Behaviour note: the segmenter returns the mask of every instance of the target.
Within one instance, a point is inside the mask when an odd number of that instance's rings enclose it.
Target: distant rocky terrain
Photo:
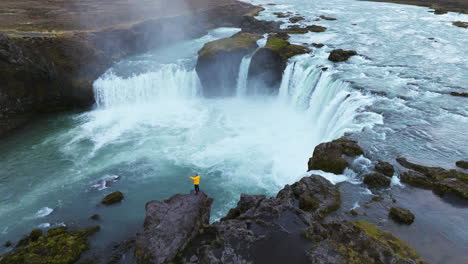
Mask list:
[[[414,5],[430,7],[434,9],[436,14],[442,14],[448,12],[448,11],[453,12],[468,13],[468,1],[462,0],[367,0],[365,1],[386,2]]]

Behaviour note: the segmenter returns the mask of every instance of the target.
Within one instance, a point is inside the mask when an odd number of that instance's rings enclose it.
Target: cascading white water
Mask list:
[[[237,77],[236,94],[238,96],[245,96],[247,92],[248,82],[248,74],[250,66],[251,61],[254,54],[261,48],[265,46],[267,38],[267,37],[266,33],[262,38],[257,41],[258,48],[253,52],[243,57],[240,64],[238,78]]]
[[[101,108],[104,107],[120,106],[124,105],[150,103],[162,99],[185,99],[192,98],[199,94],[201,85],[197,74],[194,69],[187,69],[185,65],[171,63],[162,65],[158,71],[149,72],[125,78],[119,77],[112,71],[108,72],[94,83],[95,98],[97,106]]]

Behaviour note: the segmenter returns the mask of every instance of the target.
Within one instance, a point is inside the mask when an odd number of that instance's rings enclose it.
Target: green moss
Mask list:
[[[265,48],[271,49],[271,50],[279,52],[281,50],[285,48],[289,45],[289,42],[281,38],[274,36],[270,35],[265,46]]]
[[[116,191],[106,196],[102,199],[101,203],[107,205],[113,204],[119,202],[124,199],[124,195],[120,191]]]
[[[235,50],[241,50],[243,49],[249,51],[255,49],[257,46],[256,41],[260,39],[262,36],[257,34],[245,33],[240,33],[233,36],[229,38],[222,39],[206,43],[203,47],[198,53],[200,57],[208,58],[212,58],[217,52],[222,51],[227,52],[231,52]]]
[[[402,258],[407,258],[416,260],[417,263],[426,263],[419,256],[416,251],[404,242],[390,233],[386,232],[382,232],[376,227],[372,223],[365,221],[358,221],[354,222],[355,226],[366,233],[370,237],[381,242],[389,247],[393,252],[395,254]]]
[[[47,236],[39,236],[36,241],[30,241],[27,246],[13,251],[4,255],[0,260],[0,264],[66,264],[75,262],[80,256],[83,251],[87,250],[89,246],[87,240],[88,236],[92,235],[100,229],[99,225],[85,230],[72,232],[63,232],[62,228],[49,232]]]
[[[305,211],[314,212],[318,209],[320,205],[320,201],[319,200],[309,196],[305,197],[301,197],[300,201],[299,202],[299,208]]]

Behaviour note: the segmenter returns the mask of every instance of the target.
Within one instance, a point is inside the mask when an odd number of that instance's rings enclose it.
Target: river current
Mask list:
[[[0,242],[9,239],[14,241],[34,227],[46,228],[58,225],[92,225],[89,215],[100,213],[102,230],[93,241],[98,247],[108,247],[109,243],[130,237],[142,223],[145,203],[150,200],[166,198],[176,193],[188,193],[193,186],[188,176],[195,173],[202,175],[201,188],[215,199],[212,212],[212,221],[217,220],[235,205],[241,192],[273,195],[284,186],[306,176],[307,162],[317,144],[338,138],[346,134],[358,140],[371,156],[392,161],[402,155],[424,164],[452,168],[456,160],[468,158],[468,106],[465,98],[450,96],[451,91],[468,91],[468,34],[466,30],[452,26],[451,21],[468,21],[468,16],[453,13],[437,16],[422,7],[348,0],[313,1],[291,0],[252,1],[267,8],[260,14],[259,19],[288,21],[277,17],[272,13],[290,11],[306,18],[298,24],[307,25],[315,24],[328,27],[327,32],[293,35],[290,41],[299,44],[324,43],[324,47],[291,59],[285,71],[278,95],[246,94],[249,87],[247,75],[251,54],[242,59],[235,98],[204,99],[195,67],[198,50],[207,42],[235,34],[240,29],[222,28],[211,30],[208,35],[126,59],[116,64],[95,82],[96,105],[93,110],[83,113],[68,113],[38,121],[17,134],[0,142]],[[437,220],[436,230],[447,230],[447,236],[468,249],[467,233],[468,216],[467,207],[462,207],[454,219]],[[360,53],[344,63],[334,64],[326,59],[333,48],[353,49]],[[349,169],[342,175],[318,172],[334,183],[346,181],[358,187],[361,181],[353,170]],[[121,205],[108,207],[98,205],[103,196],[115,190],[121,190],[126,196]],[[351,206],[361,199],[357,195],[344,202]],[[321,15],[338,19],[314,21]],[[392,188],[406,189],[396,179]],[[364,169],[372,164],[363,158]],[[361,185],[359,193],[369,192]]]

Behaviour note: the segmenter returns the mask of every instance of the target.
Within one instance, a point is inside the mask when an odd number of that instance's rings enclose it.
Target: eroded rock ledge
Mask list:
[[[203,194],[177,195],[164,202],[150,202],[147,207],[147,216],[145,220],[144,235],[139,234],[136,252],[140,263],[300,263],[425,263],[412,248],[391,234],[379,231],[374,225],[368,222],[333,221],[328,223],[323,218],[340,207],[340,194],[337,187],[321,176],[314,175],[304,178],[292,185],[287,185],[273,199],[262,195],[252,195],[242,194],[237,206],[218,222],[207,224],[207,213],[210,209],[210,200]],[[144,246],[148,250],[140,250]]]

